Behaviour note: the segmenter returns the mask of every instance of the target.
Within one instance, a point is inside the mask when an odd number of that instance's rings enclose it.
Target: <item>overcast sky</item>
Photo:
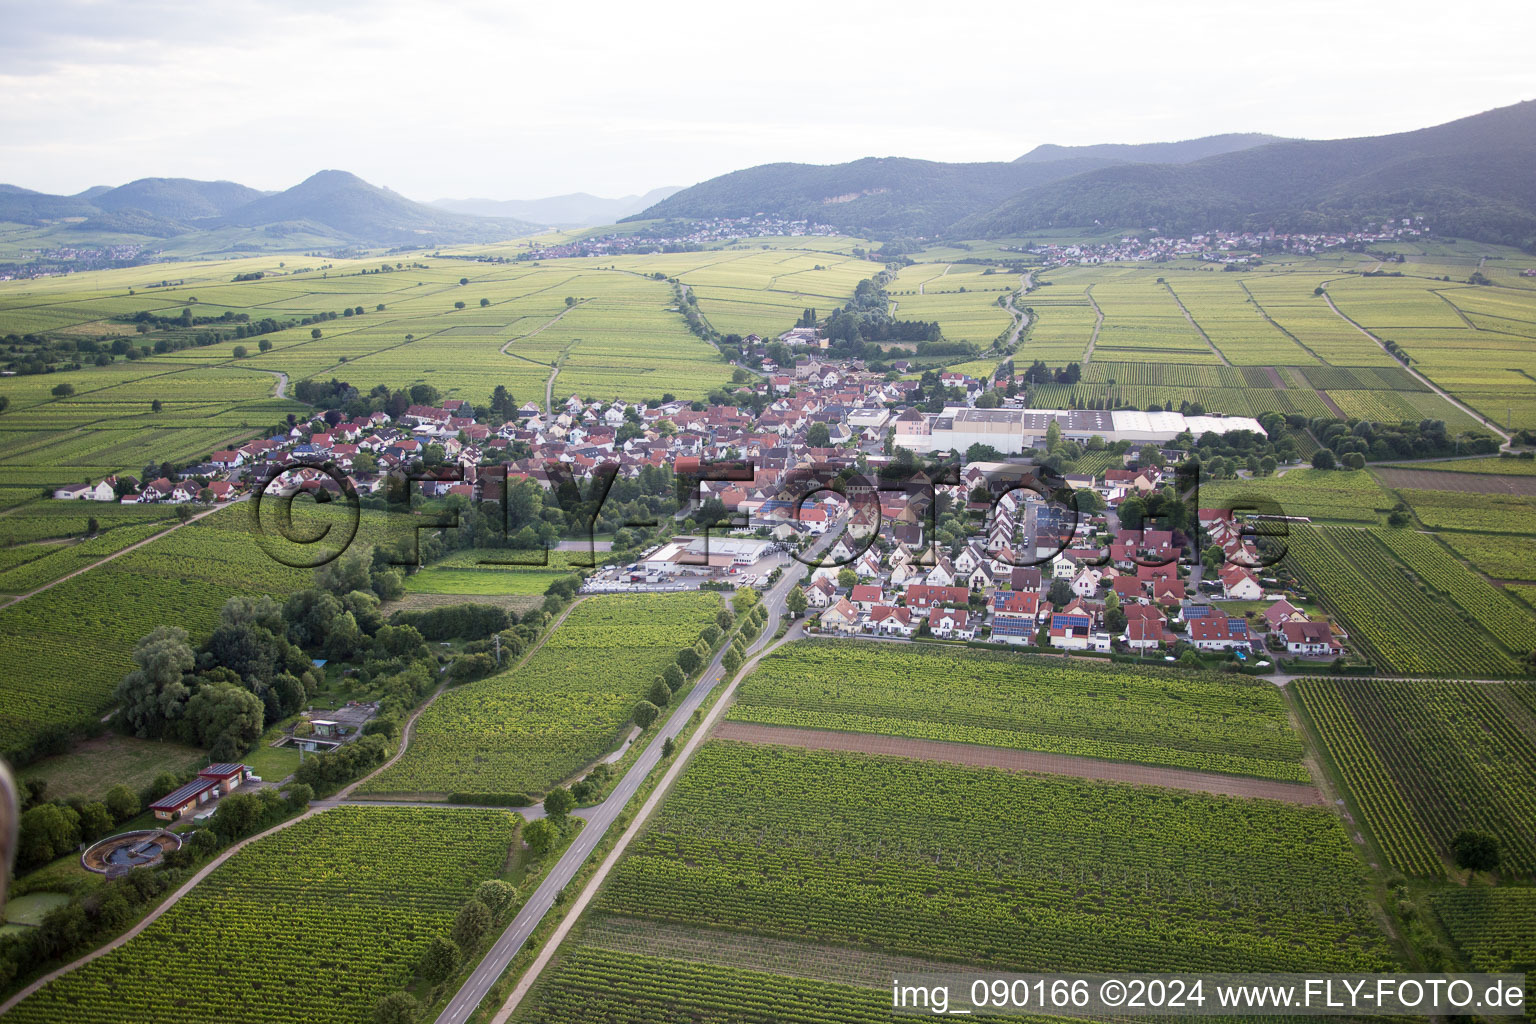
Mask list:
[[[579,191],[612,196],[695,182],[737,168],[778,160],[830,163],[876,154],[952,160],[1010,160],[1037,144],[1164,141],[1237,130],[1324,139],[1410,130],[1536,96],[1536,6],[1526,0],[1477,3],[1280,0],[1271,3],[1077,2],[705,2],[540,3],[367,0],[197,0],[0,0],[0,182],[64,193],[149,176],[225,178],[263,189],[283,189],[321,168],[342,168],[420,200],[450,197],[529,198]]]

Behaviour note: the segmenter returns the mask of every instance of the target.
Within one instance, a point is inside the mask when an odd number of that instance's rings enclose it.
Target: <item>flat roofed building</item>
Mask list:
[[[973,444],[986,444],[1005,454],[1017,454],[1031,448],[1043,448],[1052,422],[1058,424],[1063,440],[1085,442],[1097,435],[1106,441],[1159,442],[1171,440],[1186,429],[1197,437],[1206,432],[1221,434],[1244,429],[1266,437],[1256,418],[1233,416],[1188,416],[1174,412],[1018,409],[975,409],[953,406],[929,417],[927,432],[898,433],[897,443],[916,452],[965,451]]]

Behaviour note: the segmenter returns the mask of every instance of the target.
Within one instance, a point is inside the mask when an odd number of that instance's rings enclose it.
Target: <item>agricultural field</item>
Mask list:
[[[715,593],[694,593],[671,595],[610,595],[585,598],[524,664],[498,675],[462,685],[443,693],[417,721],[406,756],[366,785],[364,793],[543,793],[612,748],[637,703],[681,648],[693,645],[722,606]]]
[[[174,507],[90,502],[68,502],[45,500],[25,505],[0,518],[0,580],[0,594],[23,594],[157,534],[175,521]],[[86,534],[91,520],[96,519],[98,532],[92,536]]]
[[[960,742],[1304,782],[1308,782],[1300,740],[1290,727],[1281,695],[1270,686],[1246,681],[1219,681],[1173,672],[1132,669],[1086,662],[1064,666],[1057,660],[968,650],[805,641],[786,646],[763,660],[739,690],[727,718],[735,721]]]
[[[1432,894],[1430,903],[1458,950],[1474,970],[1489,972],[1524,972],[1527,976],[1528,999],[1536,976],[1536,889],[1470,887],[1443,890]]]
[[[1342,313],[1378,338],[1393,341],[1409,353],[1417,370],[1488,418],[1513,430],[1536,425],[1536,351],[1532,351],[1530,332],[1521,330],[1522,321],[1536,319],[1536,294],[1516,289],[1499,289],[1490,302],[1488,288],[1410,278],[1347,278],[1330,281],[1327,292]],[[1495,319],[1488,316],[1494,307],[1502,311]]]
[[[1512,652],[1520,654],[1536,651],[1536,620],[1480,576],[1468,570],[1448,551],[1428,535],[1408,530],[1378,530],[1372,533],[1387,549],[1423,583],[1467,612],[1485,630]],[[1532,539],[1526,538],[1527,549],[1532,546]]]
[[[1432,530],[1517,534],[1527,537],[1536,536],[1536,499],[1526,495],[1473,494],[1456,491],[1405,489],[1399,492],[1422,524]]]
[[[1392,866],[1408,874],[1440,874],[1439,856],[1448,856],[1450,838],[1460,829],[1472,829],[1497,838],[1507,875],[1536,875],[1536,794],[1529,783],[1536,771],[1536,709],[1520,701],[1519,685],[1440,680],[1308,679],[1296,682],[1296,692]]]
[[[253,532],[250,503],[241,503],[176,529],[172,533],[27,599],[0,608],[0,659],[29,669],[0,676],[0,752],[22,749],[41,732],[97,718],[108,709],[115,685],[132,666],[131,651],[139,639],[157,626],[167,623],[185,628],[196,644],[211,630],[224,603],[235,594],[269,594],[280,597],[311,584],[311,570],[285,566],[271,556]],[[307,530],[342,515],[306,502],[294,502],[295,529]],[[383,526],[364,516],[359,537],[365,539]]]
[[[937,275],[933,264],[915,264],[902,269],[888,290],[896,307],[895,314],[900,318],[939,322],[946,339],[971,342],[983,348],[989,347],[996,338],[1012,326],[1013,316],[998,302],[1021,287],[1020,278],[1001,269],[959,264],[944,264]]]
[[[1392,960],[1366,906],[1363,871],[1337,818],[1326,809],[852,754],[817,753],[714,741],[701,747],[674,791],[617,867],[595,908],[600,912],[676,924],[1009,969],[1224,970],[1377,969]]]
[[[1536,476],[1536,460],[1529,459],[1488,457],[1480,458],[1438,461],[1426,464],[1415,464],[1399,467],[1387,467],[1454,473],[1506,475],[1515,476]]]
[[[408,983],[430,938],[447,934],[456,914],[480,882],[501,875],[521,819],[508,811],[341,807],[302,821],[242,850],[145,931],[123,947],[55,981],[10,1011],[8,1021],[95,1024],[162,1019],[171,1005],[179,1021],[219,1024],[233,1020],[312,1024],[355,1019],[381,995]]]
[[[458,551],[410,575],[406,580],[406,592],[413,594],[516,595],[543,595],[551,582],[575,572],[577,561],[591,561],[586,552],[520,551],[487,548]],[[489,564],[515,561],[522,564]]]
[[[1177,297],[1199,328],[1227,361],[1237,366],[1305,365],[1318,362],[1316,356],[1283,332],[1266,317],[1233,274],[1174,274],[1167,278],[1167,287]]]
[[[1435,591],[1366,530],[1346,527],[1318,527],[1292,524],[1287,539],[1287,564],[1301,577],[1312,595],[1343,617],[1351,642],[1382,670],[1417,675],[1444,674],[1449,665],[1470,676],[1505,677],[1523,674],[1516,657],[1476,620],[1472,611]],[[1437,573],[1453,567],[1473,583],[1456,577],[1451,585],[1455,593],[1481,607],[1485,596],[1474,584],[1488,585],[1445,554],[1445,562],[1427,562],[1414,553],[1421,565],[1433,564]],[[1490,625],[1507,638],[1521,627],[1507,625],[1502,617]],[[1493,591],[1493,598],[1508,600]]]
[[[1200,507],[1214,508],[1253,499],[1272,502],[1285,514],[1323,520],[1375,524],[1396,502],[1366,471],[1330,471],[1307,469],[1292,469],[1282,476],[1203,483],[1200,489]]]

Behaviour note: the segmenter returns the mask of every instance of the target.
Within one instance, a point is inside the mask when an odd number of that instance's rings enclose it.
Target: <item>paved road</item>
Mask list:
[[[436,1019],[438,1024],[461,1024],[471,1015],[553,906],[557,894],[570,883],[638,789],[659,762],[664,738],[676,736],[723,678],[722,660],[728,644],[716,655],[697,684],[688,693],[602,805],[592,808],[584,827],[474,971]],[[807,568],[801,562],[792,562],[777,584],[763,596],[770,614],[754,647],[754,651],[769,643],[779,623],[789,589],[797,583]],[[832,543],[840,529],[830,530],[812,551],[817,553]]]

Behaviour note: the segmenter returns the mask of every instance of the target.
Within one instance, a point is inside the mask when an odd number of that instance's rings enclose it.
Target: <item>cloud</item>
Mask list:
[[[1536,20],[1524,4],[1491,2],[1472,20],[1440,3],[1400,2],[1389,17],[1370,5],[1296,0],[1281,7],[1164,2],[1035,7],[981,0],[950,9],[924,4],[784,0],[768,7],[679,0],[664,6],[609,2],[521,5],[492,0],[429,4],[382,0],[255,0],[235,4],[0,0],[0,179],[55,192],[156,174],[228,178],[263,188],[285,188],[322,166],[343,167],[417,198],[475,194],[514,198],[579,191],[623,195],[767,161],[833,162],[872,154],[955,160],[1010,159],[1042,142],[1154,141],[1247,129],[1320,138],[1407,130],[1536,95],[1536,73],[1523,50]]]

